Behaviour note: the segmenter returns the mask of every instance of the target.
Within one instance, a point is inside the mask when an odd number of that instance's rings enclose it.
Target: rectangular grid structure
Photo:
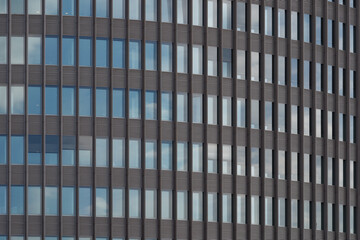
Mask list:
[[[357,162],[360,152],[356,145],[360,136],[358,116],[360,112],[358,74],[360,70],[358,44],[360,15],[358,2],[349,0],[290,0],[199,0],[157,0],[155,21],[146,21],[152,0],[74,0],[74,16],[66,15],[64,6],[73,1],[59,0],[42,0],[39,14],[29,14],[31,0],[0,0],[0,240],[15,239],[124,239],[357,239],[360,219],[358,187],[360,166]],[[30,37],[41,37],[40,64],[32,64]],[[147,43],[155,43],[155,70],[147,70]],[[82,48],[84,38],[91,39],[89,66],[83,66]],[[64,114],[68,109],[64,88],[74,88],[73,114]],[[152,108],[147,99],[148,91],[155,91],[155,115],[151,121],[145,115]],[[164,71],[165,43],[171,43],[171,71]],[[70,37],[75,40],[73,62],[69,64],[65,54]],[[193,74],[197,69],[193,47],[199,45],[202,49],[200,74]],[[30,98],[40,95],[39,113],[31,114]],[[149,151],[145,146],[155,146],[154,167],[147,167]],[[199,95],[202,103],[200,124],[193,120],[199,115],[193,97]],[[125,44],[122,53],[123,67],[117,67],[119,54],[113,51],[119,43]],[[38,205],[29,205],[32,195],[31,187],[39,187]],[[178,8],[187,7],[186,24],[179,24]],[[139,20],[130,19],[135,9],[129,9],[138,2],[141,6]],[[186,93],[185,114],[180,111],[179,93]],[[82,5],[86,2],[91,3],[90,16],[83,16]],[[68,165],[65,150],[73,150],[75,162]],[[169,23],[164,20],[167,3],[173,7]],[[133,56],[136,43],[140,43],[140,58],[135,62]],[[266,82],[269,71],[266,55],[272,59],[271,80]],[[253,26],[255,13],[259,14],[259,34]],[[122,105],[114,100],[116,90],[123,94]],[[202,9],[202,24],[194,25],[199,9]],[[185,171],[179,163],[182,152],[187,160]],[[58,49],[47,48],[55,35]],[[212,47],[216,48],[215,68],[210,64],[213,54]],[[301,41],[307,37],[307,15],[309,15],[309,42]],[[245,30],[237,30],[241,18],[245,20]],[[30,87],[37,87],[41,94],[31,95]],[[272,106],[270,119],[264,114],[268,109],[266,102]],[[73,211],[66,213],[69,208],[68,199],[73,199]],[[114,11],[123,5],[123,18]],[[18,43],[14,37],[22,37],[24,51]],[[238,106],[241,99],[245,102],[245,112]],[[15,87],[23,87],[23,96],[19,95]],[[140,103],[134,103],[136,93],[140,93]],[[58,13],[47,15],[55,5]],[[297,71],[294,77],[293,58],[297,64]],[[84,106],[89,107],[90,114],[83,114]],[[245,6],[246,14],[241,14],[239,6]],[[330,34],[328,18],[334,22]],[[140,118],[136,115],[135,106],[140,107]],[[41,164],[30,162],[38,156]],[[297,26],[291,23],[297,13]],[[119,158],[123,158],[123,165],[116,165]],[[271,34],[265,34],[270,24],[272,28]],[[90,192],[88,199],[81,194],[86,191]],[[135,154],[138,142],[140,159]],[[216,15],[215,27],[209,27]],[[245,50],[245,62],[239,57]],[[305,84],[308,73],[310,88]],[[90,204],[84,209],[84,203],[90,199]],[[328,47],[330,36],[334,46]],[[244,117],[245,125],[237,124]],[[124,145],[115,145],[114,138]],[[156,201],[151,207],[150,196]],[[224,10],[230,3],[230,13]],[[185,56],[180,51],[185,44]],[[186,59],[185,67],[179,61]],[[57,94],[53,101],[54,86]],[[90,88],[90,95],[83,94]],[[291,38],[297,32],[297,40]],[[273,17],[266,18],[270,11]],[[48,63],[53,58],[57,63]],[[318,32],[321,21],[320,39]],[[203,8],[194,5],[199,2]]]

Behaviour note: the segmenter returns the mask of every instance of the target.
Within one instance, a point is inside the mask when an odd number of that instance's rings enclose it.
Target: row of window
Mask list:
[[[268,83],[273,83],[276,78],[279,85],[291,84],[292,87],[300,87],[299,79],[300,67],[299,59],[279,56],[277,60],[278,70],[278,76],[274,76],[274,56],[270,54],[264,54],[264,80]],[[173,72],[173,43],[161,43],[161,63],[159,67],[157,62],[158,46],[158,42],[145,41],[145,69],[155,71],[159,68],[165,72]],[[349,81],[347,85],[347,70],[343,68],[336,68],[328,64],[327,69],[327,93],[334,93],[337,88],[340,95],[345,96],[348,90],[351,98],[355,98],[355,80],[356,76],[355,71],[349,70]],[[237,66],[237,79],[246,79],[247,72],[246,67],[249,63],[251,67],[250,76],[252,81],[260,81],[260,53],[256,52],[247,52],[243,50],[236,50]],[[323,75],[325,75],[325,68],[323,64],[316,62],[314,67],[311,61],[303,61],[303,68],[304,75],[303,80],[304,88],[307,89],[313,88],[317,91],[324,91],[325,81]],[[72,36],[66,36],[62,38],[62,65],[67,66],[76,66],[76,38]],[[45,63],[48,65],[58,65],[59,57],[59,40],[57,36],[46,36],[45,41]],[[92,66],[93,62],[92,43],[92,38],[88,37],[79,37],[79,66]],[[109,39],[105,38],[96,38],[96,67],[109,67],[110,63],[109,52]],[[112,39],[112,68],[125,68],[125,39]],[[42,64],[42,50],[41,37],[28,37],[28,64]],[[11,64],[25,64],[24,41],[24,37],[11,37]],[[130,40],[129,45],[129,56],[128,67],[131,69],[141,69],[141,41],[137,40]],[[176,69],[178,73],[188,73],[188,44],[177,44],[176,48],[177,60],[177,64]],[[192,74],[203,74],[203,45],[192,45]],[[209,76],[218,76],[218,71],[219,49],[210,45],[207,50],[207,64]],[[222,50],[221,64],[223,77],[232,77],[232,66],[233,50],[224,48]],[[7,37],[0,37],[0,64],[7,64]],[[291,79],[287,79],[286,68],[286,64],[290,64]],[[311,76],[312,68],[314,68],[316,79],[311,85]],[[338,86],[335,86],[335,75],[338,74]],[[249,53],[250,62],[246,60]]]
[[[184,171],[218,173],[221,164],[221,172],[228,175],[233,174],[244,176],[274,178],[276,162],[277,164],[278,179],[296,181],[313,182],[320,184],[337,185],[341,187],[355,188],[356,177],[356,162],[352,160],[337,159],[328,157],[326,162],[324,157],[317,154],[313,160],[310,154],[303,154],[303,164],[301,164],[299,152],[288,152],[281,150],[277,151],[277,161],[275,157],[275,151],[271,149],[266,149],[261,153],[261,149],[254,147],[248,148],[238,145],[234,150],[231,145],[218,146],[214,143],[207,143],[207,149],[204,149],[203,143],[195,143],[162,141],[159,146],[156,140],[144,140],[145,156],[142,157],[141,150],[142,144],[140,139],[130,139],[128,143],[129,154],[128,163],[128,168],[141,168],[143,163],[145,169],[154,169]],[[88,167],[93,165],[97,167],[110,167],[110,155],[112,160],[112,168],[124,168],[126,164],[125,149],[126,149],[124,138],[112,138],[112,153],[110,154],[108,138],[101,137],[95,138],[96,162],[93,158],[92,136],[79,136],[78,163],[76,159],[77,149],[75,136],[63,136],[62,143],[62,166],[73,166],[77,165]],[[45,165],[58,165],[60,152],[59,141],[59,136],[53,135],[45,135],[44,153]],[[43,148],[41,135],[28,135],[29,146],[27,156],[29,165],[40,165],[42,161]],[[11,148],[10,164],[21,165],[25,162],[24,136],[12,135],[10,140],[11,146],[17,146]],[[7,164],[8,160],[7,136],[0,135],[0,164]],[[264,162],[260,161],[260,155],[264,154]],[[235,150],[237,154],[236,160],[232,155]],[[207,160],[204,159],[204,151],[207,151]],[[207,161],[207,169],[204,169],[204,161]],[[233,169],[233,161],[236,161],[236,169]],[[264,172],[260,172],[263,163]],[[289,163],[291,172],[287,171]],[[189,167],[190,156],[192,163]],[[300,176],[300,169],[304,171]],[[175,146],[177,151],[173,154]],[[158,163],[158,157],[162,157]],[[349,168],[349,174],[346,173]]]
[[[76,193],[76,187],[69,187],[62,187],[62,216],[74,216],[78,213],[81,216],[109,217],[109,188],[95,188],[95,199],[92,200],[91,187],[79,187]],[[145,218],[150,219],[155,219],[159,217],[163,220],[169,220],[173,219],[173,198],[177,197],[177,205],[175,206],[177,214],[177,220],[188,220],[188,204],[189,200],[188,191],[177,191],[176,196],[172,190],[161,190],[159,202],[157,190],[151,189],[145,189]],[[219,206],[219,193],[208,193],[207,198],[207,214],[209,222],[219,222],[218,215],[222,212],[222,222],[227,223],[232,223],[232,194],[226,193],[222,195],[222,207]],[[237,216],[236,223],[241,224],[247,223],[256,225],[260,224],[261,200],[261,196],[249,196],[251,209],[247,208],[246,195],[240,194],[236,196],[237,212]],[[298,229],[300,220],[299,207],[300,200],[294,199],[278,198],[278,227],[290,226]],[[303,223],[305,229],[309,229],[314,228],[318,230],[324,230],[324,223],[325,219],[323,213],[325,209],[323,202],[316,202],[315,207],[316,215],[315,224],[312,223],[311,217],[311,201],[304,201],[304,216]],[[45,199],[44,205],[45,215],[51,216],[55,216],[59,215],[59,187],[47,186],[44,193]],[[42,190],[40,186],[28,186],[27,215],[41,215],[42,210]],[[15,215],[23,215],[25,210],[24,190],[24,186],[10,186],[10,214]],[[355,234],[355,215],[356,207],[350,205],[350,215],[346,216],[346,206],[339,203],[338,208],[339,217],[336,220],[338,223],[338,228],[340,232],[344,232],[346,224],[350,224],[350,232]],[[121,218],[125,217],[125,189],[117,188],[119,189],[112,189],[112,217],[117,217]],[[129,218],[141,218],[141,189],[129,189],[128,196],[129,203],[128,214]],[[204,203],[204,193],[200,192],[192,192],[192,221],[203,221],[205,208]],[[273,197],[265,197],[265,225],[273,227],[275,214],[274,207],[275,202]],[[335,231],[335,205],[329,202],[327,206],[328,216],[328,231]],[[7,186],[0,186],[0,214],[7,214]],[[291,214],[291,219],[287,219],[286,204],[290,204]],[[157,216],[157,212],[158,202],[161,209],[161,216]],[[246,211],[251,211],[251,219],[247,219],[246,215]],[[76,194],[79,197],[78,208],[76,210]],[[95,214],[91,213],[95,204]]]
[[[218,125],[220,117],[218,104],[222,104],[222,125],[225,126],[250,127],[257,130],[263,127],[259,117],[264,116],[264,130],[273,131],[276,124],[279,132],[290,132],[298,135],[301,128],[306,136],[325,137],[326,131],[328,140],[338,137],[340,141],[346,141],[348,136],[350,143],[356,143],[356,116],[339,113],[337,118],[335,112],[328,111],[326,117],[326,111],[317,108],[313,114],[312,108],[304,107],[301,117],[300,106],[291,105],[289,109],[286,103],[275,104],[269,101],[264,101],[264,113],[261,109],[262,101],[253,99],[249,101],[243,98],[237,98],[236,103],[237,112],[236,120],[233,124],[233,101],[232,97],[225,96],[221,99],[214,95],[207,95],[207,124]],[[172,92],[160,92],[160,117],[162,121],[174,121],[173,116],[176,110],[176,122],[184,122],[203,123],[203,94],[195,94],[191,95],[192,110],[192,121],[189,117],[189,97],[187,93],[178,93],[173,97]],[[44,107],[46,115],[59,115],[59,90],[57,86],[46,86],[44,98],[42,96],[42,86],[29,85],[27,97],[28,115],[41,115]],[[109,117],[110,103],[112,99],[112,118],[124,118],[126,105],[125,89],[113,89],[111,100],[108,88],[96,88],[95,92],[96,100],[96,117]],[[141,109],[141,91],[136,89],[129,89],[128,115],[129,119],[141,119],[143,113],[146,120],[158,120],[158,91],[145,91],[145,114]],[[64,87],[62,89],[62,116],[76,116],[76,87]],[[10,114],[24,114],[25,108],[25,97],[24,86],[16,85],[11,87],[10,95],[11,95]],[[79,116],[92,116],[92,105],[93,95],[91,87],[80,87],[78,92],[79,98]],[[0,86],[0,114],[7,114],[7,86]],[[288,126],[287,116],[291,116],[291,127]],[[302,129],[299,123],[302,116],[304,122]],[[316,122],[315,130],[311,126],[312,121]],[[246,119],[246,114],[250,114],[250,123]],[[173,105],[175,96],[177,105]],[[337,133],[335,130],[335,126],[339,126]],[[42,105],[44,99],[46,106]],[[277,109],[277,117],[275,114]],[[325,121],[327,116],[327,124]]]

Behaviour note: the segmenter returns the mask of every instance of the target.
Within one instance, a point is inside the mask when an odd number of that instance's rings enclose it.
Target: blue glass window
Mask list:
[[[79,165],[82,166],[91,166],[92,164],[92,137],[90,136],[80,136],[79,139]]]
[[[149,140],[145,142],[145,168],[148,169],[156,169],[157,153],[157,146],[156,141]]]
[[[113,0],[113,7],[112,5],[113,11],[113,18],[118,18],[122,19],[125,18],[125,0]]]
[[[4,215],[7,214],[7,186],[0,186],[0,215]],[[1,236],[0,238],[1,240]]]
[[[109,204],[108,189],[106,188],[96,188],[96,216],[99,217],[107,217],[108,215]]]
[[[107,38],[96,38],[96,66],[99,67],[108,67],[109,65],[109,43]]]
[[[311,40],[311,16],[308,14],[304,14],[304,42],[308,42],[308,44]]]
[[[161,46],[161,60],[162,58],[161,67],[161,71],[170,72],[172,71],[172,44],[170,43],[162,43]]]
[[[298,59],[296,59],[292,58],[291,61],[291,86],[294,87],[298,87]]]
[[[82,66],[92,66],[92,44],[92,39],[89,37],[80,37],[79,40],[79,65]]]
[[[24,0],[11,0],[11,14],[24,14]]]
[[[187,73],[188,71],[188,49],[187,44],[182,44],[178,43],[177,46],[177,72],[182,73]]]
[[[7,114],[7,86],[0,86],[0,114]]]
[[[123,39],[113,39],[113,67],[116,68],[124,68],[125,66],[125,43]]]
[[[24,87],[22,86],[11,86],[11,114],[24,114],[24,104],[25,100],[24,93]]]
[[[161,95],[161,120],[166,121],[171,121],[172,119],[172,93],[170,92],[162,92]]]
[[[40,135],[29,135],[28,138],[28,164],[31,165],[40,165],[42,161],[42,136]]]
[[[45,187],[45,215],[51,215],[55,216],[58,215],[58,188],[56,187]]]
[[[96,91],[96,116],[99,117],[108,117],[109,107],[109,102],[108,89],[106,88],[97,88]]]
[[[28,14],[37,15],[43,14],[42,13],[42,5],[41,0],[30,0],[32,1],[28,1]],[[0,8],[1,10],[1,6]]]
[[[129,68],[132,69],[140,69],[141,67],[141,48],[140,41],[134,40],[130,40],[129,45]]]
[[[91,188],[89,187],[80,187],[79,190],[79,215],[82,216],[91,216],[92,212],[92,205]]]
[[[58,61],[59,55],[58,57],[59,48],[58,37],[56,36],[46,36],[45,41],[45,61],[46,65],[58,65]]]
[[[113,89],[113,117],[122,118],[124,118],[125,114],[125,96],[124,89]]]
[[[7,162],[7,136],[3,135],[0,135],[0,164],[6,164]]]
[[[92,89],[90,88],[81,87],[79,90],[79,115],[82,116],[91,116],[92,114]]]
[[[62,190],[62,215],[65,216],[74,216],[75,212],[75,191],[74,187],[63,187]]]
[[[25,60],[24,59],[25,54],[24,53],[24,48],[25,50],[24,43],[24,37],[18,37],[12,36],[11,39],[11,64],[24,64]]]
[[[0,64],[6,64],[7,62],[7,37],[3,36],[1,36],[0,39]],[[0,10],[1,12],[1,7]]]
[[[146,119],[149,120],[156,120],[157,118],[157,92],[155,91],[146,91],[145,96],[145,105],[146,103],[145,109]]]
[[[28,64],[38,64],[38,65],[42,63],[41,58],[42,60],[42,50],[41,37],[28,37]]]
[[[125,165],[125,143],[123,139],[113,139],[113,143],[112,141],[113,146],[113,150],[112,154],[113,160],[113,167],[124,167]]]
[[[96,17],[102,17],[107,18],[109,15],[109,4],[108,0],[96,0]]]
[[[39,186],[29,186],[28,189],[27,210],[29,215],[40,215],[41,213],[42,198],[41,191],[41,187]]]
[[[62,64],[66,66],[74,66],[75,64],[76,44],[75,37],[65,36],[64,38],[63,36],[62,49]]]
[[[161,145],[161,169],[164,170],[172,170],[172,142],[162,142]]]
[[[92,16],[92,0],[79,0],[79,15],[82,16],[90,16],[88,17]]]
[[[62,12],[64,16],[74,16],[76,12],[76,7],[75,0],[62,0]]]
[[[59,136],[55,135],[46,135],[46,148],[45,161],[46,165],[58,165],[59,146]]]
[[[11,164],[24,164],[24,136],[16,136],[12,135],[11,138]]]
[[[11,186],[11,207],[10,211],[12,215],[23,215],[24,213],[24,186]]]
[[[46,115],[58,115],[58,87],[56,86],[46,86],[45,91],[45,111]]]
[[[62,92],[62,115],[67,116],[73,116],[75,115],[76,107],[76,100],[75,96],[76,92],[74,87],[63,87]]]
[[[107,167],[108,165],[109,159],[108,140],[107,138],[96,138],[96,167]]]
[[[140,90],[130,90],[129,93],[129,118],[133,118],[138,119],[141,117],[141,95]]]
[[[145,17],[146,21],[156,21],[157,17],[157,0],[146,0],[145,7],[146,11],[145,13]]]
[[[140,140],[134,139],[130,140],[129,141],[129,167],[132,168],[140,168],[141,166],[141,144]]]
[[[130,1],[129,2],[129,18],[132,20],[140,20],[141,18],[141,0],[132,0]]]
[[[172,21],[173,11],[172,0],[161,0],[161,7],[162,11],[161,18],[162,22],[167,22],[171,23]]]
[[[42,99],[42,87],[40,86],[29,86],[28,89],[28,114],[36,114],[38,115],[42,113],[42,103],[41,105]]]
[[[145,57],[146,57],[145,62],[145,66],[146,70],[156,70],[157,68],[157,47],[156,42],[153,42],[147,41],[145,45],[146,50]]]
[[[58,15],[59,7],[58,8],[59,3],[58,5],[58,0],[45,0],[45,14],[48,15]]]
[[[113,212],[112,216],[115,217],[124,217],[125,209],[125,201],[124,190],[122,189],[113,189]]]
[[[62,155],[62,165],[65,166],[74,166],[75,164],[75,159],[76,151],[75,153],[76,145],[76,137],[74,136],[63,136]]]

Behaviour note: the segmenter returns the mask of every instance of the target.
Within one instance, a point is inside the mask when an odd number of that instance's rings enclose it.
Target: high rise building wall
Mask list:
[[[360,112],[358,75],[360,70],[359,39],[360,10],[357,0],[49,0],[0,0],[0,240],[79,240],[225,239],[257,240],[358,239],[360,224],[359,165],[360,149],[356,146],[360,138],[359,117]]]

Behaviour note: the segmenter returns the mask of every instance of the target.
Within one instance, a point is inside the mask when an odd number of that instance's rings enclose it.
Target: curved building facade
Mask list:
[[[359,138],[360,86],[358,82],[360,69],[359,40],[360,9],[356,0],[62,0],[0,0],[0,240],[83,240],[224,239],[259,240],[358,239],[360,224],[359,165],[360,149],[356,146]]]

